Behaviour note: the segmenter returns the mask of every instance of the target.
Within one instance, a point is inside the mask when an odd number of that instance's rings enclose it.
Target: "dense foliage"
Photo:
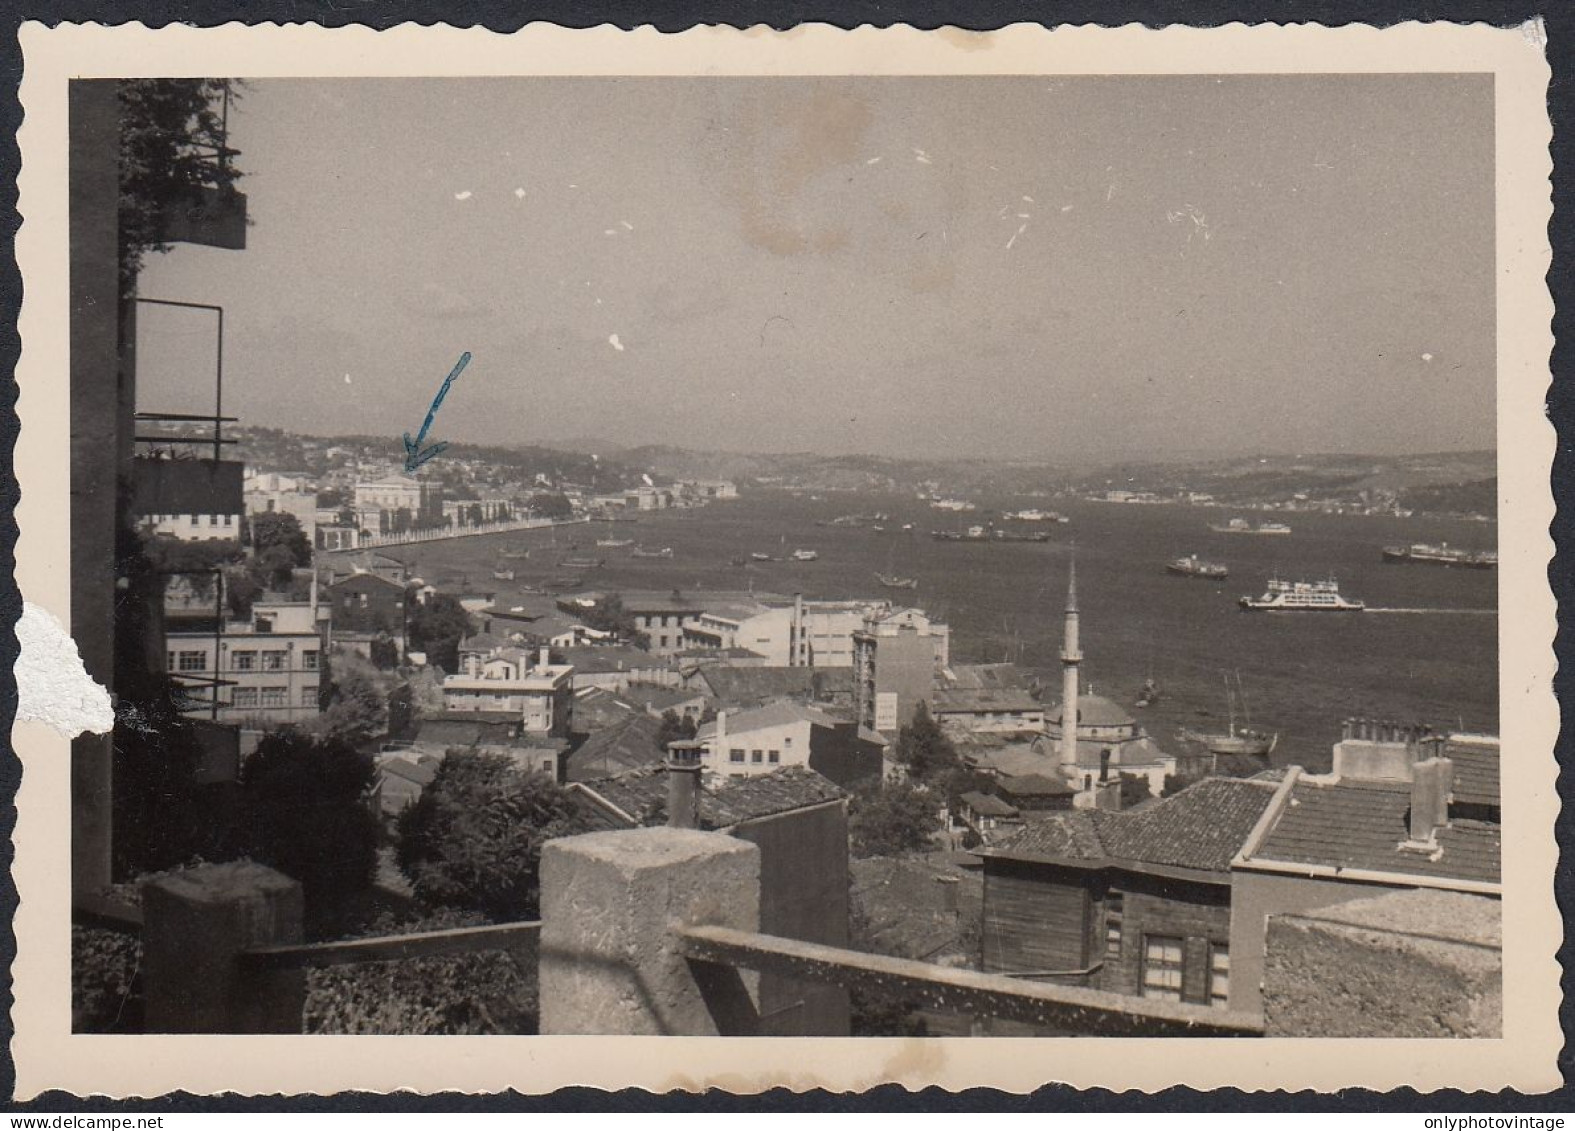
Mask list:
[[[533,945],[519,952],[498,951],[314,969],[308,973],[307,998],[302,1016],[307,1033],[452,1035],[457,1034],[535,1034],[538,1025],[536,958]],[[417,919],[401,921],[386,916],[367,926],[365,938],[484,925],[485,917],[475,913],[439,911]]]
[[[938,781],[962,766],[955,747],[931,714],[926,703],[920,700],[909,723],[900,728],[895,746],[895,755],[898,762],[906,768],[910,777],[921,782]]]
[[[474,632],[474,625],[468,613],[454,596],[436,592],[423,603],[414,603],[408,622],[409,649],[426,652],[427,663],[437,665],[451,675],[458,671],[458,646],[462,639]]]
[[[140,938],[136,935],[110,929],[73,925],[71,933],[72,957],[72,1033],[132,1033],[141,1031],[143,1019],[143,1001],[138,977],[142,951]]]
[[[939,794],[905,781],[889,780],[882,786],[873,786],[856,792],[850,806],[849,832],[851,850],[856,857],[895,856],[926,851],[934,847],[934,835],[939,829]]]
[[[545,775],[523,769],[507,756],[457,750],[448,752],[433,781],[399,817],[397,861],[421,899],[432,904],[477,911],[499,921],[535,918],[538,912],[541,845],[554,837],[586,831],[587,825],[568,792]]]
[[[295,515],[281,512],[268,512],[252,515],[249,520],[252,547],[260,559],[276,551],[284,551],[284,555],[278,555],[276,560],[287,561],[291,567],[306,567],[312,564],[312,546]]]
[[[352,652],[338,650],[326,658],[328,685],[327,702],[321,714],[307,728],[314,734],[343,741],[353,746],[361,746],[387,733],[389,725],[389,694],[385,681],[373,664]]]
[[[638,629],[635,617],[625,606],[620,594],[613,593],[604,597],[589,608],[578,609],[576,614],[585,625],[596,630],[614,633],[619,642],[632,644],[637,647],[645,648],[649,647],[649,636]]]
[[[328,906],[370,886],[376,867],[379,826],[368,799],[377,774],[371,758],[344,741],[288,729],[267,733],[243,766],[241,776],[242,803],[241,848],[252,857],[301,881],[308,904]]]
[[[169,250],[163,238],[167,216],[175,209],[194,200],[203,187],[231,187],[241,173],[215,150],[223,144],[220,102],[231,83],[216,79],[134,79],[119,82],[120,134],[119,258],[123,293],[130,294],[146,252]]]

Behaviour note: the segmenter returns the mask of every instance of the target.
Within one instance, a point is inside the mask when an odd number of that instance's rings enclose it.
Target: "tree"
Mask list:
[[[339,738],[313,736],[291,728],[267,733],[241,769],[243,846],[248,854],[301,881],[308,902],[326,906],[370,885],[375,870],[379,828],[367,798],[377,774],[372,759]]]
[[[926,703],[922,699],[918,704],[910,722],[899,730],[895,751],[897,761],[906,767],[911,778],[921,782],[938,780],[961,768],[961,762],[954,745],[931,715]]]
[[[285,556],[276,555],[274,559],[281,562],[287,560],[293,567],[306,567],[312,563],[312,547],[295,515],[282,512],[264,512],[251,515],[250,524],[253,549],[259,558],[277,550],[285,551]]]
[[[858,857],[901,855],[925,851],[933,846],[933,835],[939,828],[939,797],[908,782],[888,781],[881,787],[856,792],[851,807],[849,828],[852,853]]]
[[[544,493],[534,494],[527,503],[527,509],[541,517],[553,519],[569,518],[573,515],[573,507],[568,498],[560,493]]]
[[[177,209],[196,203],[204,189],[230,189],[241,175],[229,158],[219,105],[227,91],[234,97],[234,84],[222,79],[135,79],[118,83],[120,126],[118,232],[122,295],[131,295],[146,252],[165,252],[171,246],[164,240],[168,219]]]
[[[608,595],[590,607],[579,611],[580,620],[589,627],[614,634],[620,641],[629,642],[640,648],[649,648],[649,636],[638,629],[634,615],[625,608],[620,594],[614,593]]]
[[[665,751],[670,742],[693,739],[697,731],[696,723],[687,716],[680,716],[670,708],[663,712],[655,739],[658,749]]]
[[[370,659],[373,665],[380,670],[390,670],[398,666],[400,659],[399,649],[394,640],[386,636],[381,636],[372,641],[369,647]]]
[[[1120,808],[1127,809],[1153,796],[1148,779],[1144,774],[1120,774],[1119,788]]]
[[[474,625],[468,613],[456,598],[446,593],[436,593],[423,604],[415,605],[408,619],[408,636],[410,649],[425,652],[429,663],[438,665],[451,674],[459,671],[458,646],[461,640],[474,632]]]
[[[328,661],[329,688],[326,709],[308,725],[312,733],[341,740],[355,746],[361,746],[385,734],[388,726],[388,693],[378,672],[369,662],[352,653],[336,652]]]
[[[397,860],[420,898],[432,904],[478,911],[497,921],[536,917],[539,912],[539,866],[542,845],[551,838],[587,831],[589,823],[573,801],[572,795],[545,775],[523,769],[507,756],[452,749],[443,761],[433,781],[399,817]]]
[[[479,503],[474,503],[468,509],[468,515],[470,524],[474,526],[480,526],[484,521],[484,513]]]

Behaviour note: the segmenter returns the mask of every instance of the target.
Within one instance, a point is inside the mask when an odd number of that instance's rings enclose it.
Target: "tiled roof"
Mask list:
[[[1012,663],[990,663],[986,664],[954,665],[949,671],[948,687],[957,690],[1029,690],[1038,681],[1037,677]]]
[[[1459,820],[1437,830],[1435,852],[1415,851],[1399,847],[1409,839],[1410,784],[1300,779],[1292,786],[1290,796],[1266,837],[1253,855],[1255,859],[1493,883],[1500,879],[1501,832],[1497,824]]]
[[[392,758],[381,763],[379,768],[383,774],[395,776],[423,787],[430,784],[436,778],[436,769],[429,764],[419,764],[403,758]]]
[[[1047,857],[1105,863],[1167,866],[1225,874],[1276,792],[1272,783],[1210,777],[1174,795],[1134,811],[1077,810],[1042,819],[989,850],[988,855],[1029,860]]]
[[[976,813],[982,816],[1015,816],[1018,811],[1015,807],[997,797],[977,792],[968,792],[961,795],[960,800]]]
[[[705,698],[704,692],[649,685],[632,684],[621,691],[620,696],[627,701],[638,704],[657,713],[681,703],[688,703]]]
[[[458,646],[458,652],[478,652],[489,653],[496,649],[509,645],[507,641],[489,633],[482,632],[462,638]]]
[[[755,709],[740,711],[729,711],[726,718],[726,730],[729,735],[746,732],[766,727],[779,726],[803,721],[822,726],[835,726],[839,720],[809,705],[789,700],[781,700]],[[702,725],[697,732],[696,739],[713,738],[717,732],[717,724],[713,721]]]
[[[664,754],[657,743],[660,721],[643,712],[593,734],[567,758],[566,778],[570,781],[586,781],[612,776],[634,768],[649,766],[660,761]]]
[[[738,778],[709,775],[703,778],[700,796],[700,823],[705,830],[727,829],[740,823],[842,799],[848,795],[828,779],[806,767],[784,767],[766,774]],[[667,772],[659,765],[634,769],[612,777],[584,781],[579,784],[634,818],[640,824],[660,824],[666,821]]]
[[[1078,700],[1078,724],[1084,726],[1110,726],[1135,725],[1136,721],[1130,711],[1104,696],[1085,694],[1080,694]],[[1054,710],[1053,719],[1058,722],[1062,719],[1062,706],[1058,705]]]
[[[1501,802],[1499,747],[1493,744],[1450,740],[1446,744],[1442,754],[1453,762],[1454,779],[1452,789],[1455,801],[1467,805],[1499,806]]]
[[[1076,792],[1066,781],[1039,773],[1029,773],[1017,776],[1006,776],[999,779],[995,787],[1002,793],[1012,797],[1053,796],[1067,796]]]
[[[701,677],[716,698],[728,704],[746,704],[786,696],[809,698],[829,693],[825,689],[838,683],[851,690],[852,669],[818,669],[806,667],[756,666],[742,667],[708,666],[702,670]]]
[[[560,653],[566,663],[573,665],[579,673],[605,673],[623,671],[646,670],[665,667],[667,663],[660,657],[634,647],[617,645],[588,645],[562,649]]]
[[[932,712],[938,714],[952,712],[1042,712],[1045,707],[1026,690],[1004,688],[998,689],[954,688],[938,690],[932,693]]]

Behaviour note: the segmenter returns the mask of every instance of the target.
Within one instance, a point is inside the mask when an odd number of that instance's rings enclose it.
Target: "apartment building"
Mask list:
[[[315,602],[255,601],[248,620],[226,620],[219,629],[168,631],[165,636],[166,670],[177,682],[187,687],[193,703],[186,713],[253,730],[306,721],[319,715],[324,645]]]

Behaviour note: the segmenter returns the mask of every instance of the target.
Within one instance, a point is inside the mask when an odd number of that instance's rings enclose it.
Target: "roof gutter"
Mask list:
[[[1404,887],[1437,889],[1502,897],[1502,884],[1498,883],[1365,869],[1345,868],[1339,866],[1261,859],[1239,860],[1233,863],[1233,868],[1246,871],[1257,871],[1313,878],[1326,878],[1361,883],[1369,883]]]

